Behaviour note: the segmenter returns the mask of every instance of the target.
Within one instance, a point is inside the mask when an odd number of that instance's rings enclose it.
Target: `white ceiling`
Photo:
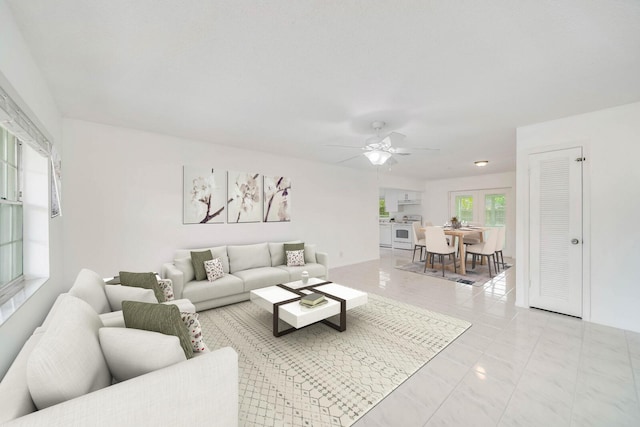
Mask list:
[[[454,1],[450,0],[266,1],[237,0],[219,1],[132,0],[7,0],[64,116],[332,163],[357,155],[359,151],[325,146],[332,143],[359,146],[371,135],[370,121],[384,120],[389,128],[407,135],[404,145],[440,148],[439,152],[401,157],[390,173],[427,179],[474,175],[515,170],[515,127],[640,100],[640,0],[534,0]],[[359,168],[374,168],[361,156],[342,165]],[[483,171],[471,165],[478,158],[492,161]]]

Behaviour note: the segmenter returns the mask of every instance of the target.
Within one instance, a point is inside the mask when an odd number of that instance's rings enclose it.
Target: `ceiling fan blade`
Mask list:
[[[331,144],[327,144],[323,146],[330,147],[346,148],[351,149],[363,149],[363,147],[361,146],[353,146],[345,145]]]
[[[350,157],[346,159],[336,162],[336,164],[341,164],[357,158],[362,157],[363,157],[362,154],[358,154],[358,155]]]

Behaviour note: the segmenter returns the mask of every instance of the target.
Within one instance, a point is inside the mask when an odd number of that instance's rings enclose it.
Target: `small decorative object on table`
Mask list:
[[[461,228],[461,223],[455,216],[451,218],[451,226],[453,229],[457,229]]]
[[[301,274],[301,280],[304,285],[306,285],[308,283],[309,279],[309,273],[307,271],[303,271]]]

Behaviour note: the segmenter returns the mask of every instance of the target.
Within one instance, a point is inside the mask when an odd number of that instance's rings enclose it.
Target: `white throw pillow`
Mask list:
[[[222,263],[219,257],[214,259],[206,261],[204,263],[204,267],[207,275],[207,279],[212,282],[224,276],[224,272]]]
[[[123,381],[187,360],[178,337],[155,332],[129,328],[113,327],[115,328],[101,328],[98,333],[103,353],[112,376],[118,382]]]
[[[158,302],[153,289],[147,289],[138,287],[117,285],[106,285],[105,290],[109,303],[111,306],[112,311],[117,311],[122,310],[122,302],[127,300],[132,301],[155,303],[159,303]]]
[[[175,300],[174,292],[173,291],[173,287],[171,279],[158,279],[158,287],[163,291],[165,299],[164,302],[166,302]]]
[[[203,338],[201,325],[198,319],[198,313],[181,312],[181,317],[187,328],[190,336],[193,347],[193,352],[206,352],[207,347],[204,343]]]
[[[67,294],[59,302],[59,306],[43,336],[28,358],[26,370],[26,379],[30,394],[35,405],[40,410],[111,385],[111,376],[99,343],[98,331],[103,325],[98,315],[90,305],[83,300]]]
[[[304,254],[304,250],[296,250],[294,251],[288,251],[286,252],[287,260],[287,265],[288,267],[295,266],[304,266],[305,264]]]

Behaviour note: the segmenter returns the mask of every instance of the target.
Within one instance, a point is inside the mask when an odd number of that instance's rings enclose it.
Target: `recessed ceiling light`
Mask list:
[[[475,161],[474,164],[479,167],[483,167],[485,166],[490,162],[487,160],[482,160],[478,161]]]

